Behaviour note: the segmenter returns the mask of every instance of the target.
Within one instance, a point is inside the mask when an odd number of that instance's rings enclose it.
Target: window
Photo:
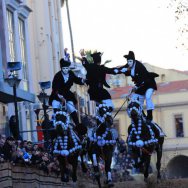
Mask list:
[[[22,69],[22,73],[23,77],[22,78],[24,85],[24,90],[28,91],[28,78],[27,69],[26,54],[26,47],[24,27],[24,22],[23,20],[19,18],[18,21],[19,19],[19,33],[20,49],[21,55]]]
[[[8,38],[10,54],[10,61],[13,61],[11,62],[15,61],[15,44],[14,35],[13,22],[14,24],[13,19],[13,12],[11,12],[11,11],[7,9],[7,16],[8,32]]]
[[[161,74],[161,81],[164,82],[165,80],[165,74]]]
[[[181,113],[180,115],[176,115],[174,116],[175,122],[176,137],[184,137],[183,124],[183,119]]]

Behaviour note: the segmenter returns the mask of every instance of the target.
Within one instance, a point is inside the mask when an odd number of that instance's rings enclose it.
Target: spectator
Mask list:
[[[2,135],[0,135],[0,163],[4,162],[4,156],[3,147],[4,143],[2,137]]]
[[[43,156],[42,157],[42,162],[40,164],[40,169],[47,173],[49,173],[47,166],[51,163],[50,162],[49,156],[47,152],[44,152]]]
[[[52,134],[51,136],[52,131],[48,129],[52,129],[54,128],[53,123],[53,122],[49,120],[49,116],[47,113],[46,117],[45,117],[43,122],[42,123],[42,128],[44,131],[43,130],[44,140],[44,145],[45,149],[48,149],[49,145],[51,141],[51,138]]]
[[[32,151],[33,149],[33,145],[31,141],[27,141],[26,150],[26,152]]]
[[[32,164],[37,165],[35,166],[39,168],[40,166],[41,161],[42,163],[42,158],[43,152],[42,154],[43,149],[40,147],[37,148],[37,149],[33,151],[31,160],[32,162]]]
[[[4,159],[7,161],[11,161],[12,157],[12,147],[14,139],[13,137],[8,137],[5,142],[5,143],[3,147]]]
[[[21,136],[19,134],[17,125],[16,120],[16,116],[14,115],[13,114],[10,118],[9,122],[9,126],[11,134],[12,134],[13,138],[17,140],[20,139],[22,140]]]

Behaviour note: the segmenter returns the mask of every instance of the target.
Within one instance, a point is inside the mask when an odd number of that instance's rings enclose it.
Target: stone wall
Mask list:
[[[50,176],[46,174],[42,171],[35,168],[29,167],[13,166],[9,163],[1,163],[0,166],[0,186],[1,188],[8,187],[31,188],[45,188],[56,187],[58,188],[62,187],[62,184],[59,177],[55,176],[54,174],[50,174]]]

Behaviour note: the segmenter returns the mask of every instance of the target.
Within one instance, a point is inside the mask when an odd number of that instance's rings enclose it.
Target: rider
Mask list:
[[[72,119],[76,126],[75,129],[78,133],[80,135],[81,135],[85,134],[87,130],[79,121],[76,108],[75,107],[77,101],[74,94],[70,91],[71,88],[74,82],[75,83],[80,85],[84,85],[84,80],[81,78],[76,76],[73,71],[71,71],[69,67],[70,67],[71,63],[70,62],[65,60],[62,58],[60,61],[60,65],[61,71],[57,72],[54,77],[53,79],[52,86],[52,91],[49,100],[49,104],[52,105],[53,109],[54,109],[54,113],[60,108],[61,104],[66,104],[67,112],[71,114],[70,115]]]
[[[111,111],[113,110],[114,106],[112,102],[111,97],[109,93],[104,87],[110,88],[106,81],[106,74],[116,74],[119,72],[117,68],[109,68],[103,65],[101,65],[101,58],[102,54],[101,52],[97,52],[90,55],[93,59],[93,63],[89,63],[85,55],[84,51],[81,52],[82,60],[81,58],[82,63],[85,68],[87,72],[86,79],[86,83],[87,83],[89,87],[88,92],[91,100],[95,101],[97,104],[98,105],[102,103],[108,106]]]
[[[153,118],[152,113],[153,109],[154,111],[154,105],[152,101],[152,96],[154,92],[154,90],[157,90],[157,86],[155,81],[155,77],[158,77],[159,75],[155,73],[151,72],[148,72],[144,65],[140,62],[135,59],[135,56],[133,51],[129,51],[128,55],[124,55],[124,56],[127,60],[127,64],[119,69],[119,70],[125,74],[125,76],[131,76],[133,81],[135,85],[134,89],[135,93],[133,96],[134,98],[138,98],[139,96],[139,100],[143,107],[144,102],[144,98],[146,100],[147,118],[146,116],[147,121],[152,121]]]

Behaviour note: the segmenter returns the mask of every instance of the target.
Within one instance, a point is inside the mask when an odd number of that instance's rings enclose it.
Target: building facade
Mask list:
[[[22,80],[21,81],[17,89],[18,113],[21,114],[24,107],[25,109],[24,114],[21,116],[25,116],[25,118],[19,118],[20,126],[21,129],[26,127],[26,121],[23,120],[26,119],[26,104],[31,102],[35,102],[35,96],[33,93],[34,91],[32,85],[32,77],[31,60],[29,48],[30,44],[29,45],[28,23],[28,19],[31,9],[27,6],[20,0],[10,1],[12,0],[2,0],[0,3],[0,23],[1,21],[0,30],[0,88],[1,98],[0,96],[1,119],[0,127],[1,131],[6,132],[8,125],[8,121],[11,115],[15,115],[13,100],[14,102],[13,92],[13,88],[10,87],[5,81],[9,74],[7,67],[7,62],[15,62],[17,61],[22,62],[22,67],[20,71],[17,71],[18,78]]]
[[[44,114],[41,104],[37,96],[41,91],[41,89],[38,82],[51,81],[56,72],[60,70],[59,60],[64,56],[64,50],[61,13],[63,4],[63,0],[14,0],[16,1],[8,0],[2,0],[0,3],[0,19],[1,23],[0,28],[1,32],[0,37],[0,66],[1,70],[0,79],[0,93],[1,91],[0,102],[1,120],[0,125],[1,133],[5,132],[4,128],[8,125],[9,117],[14,114],[13,93],[12,88],[8,86],[5,80],[9,73],[7,69],[7,62],[20,61],[22,64],[22,69],[17,72],[21,81],[21,82],[17,90],[18,110],[20,131],[22,131],[21,136],[25,139],[35,141],[37,141],[37,134],[35,131],[37,127],[37,115],[35,112],[40,109],[39,118],[42,118]],[[73,88],[78,100],[78,110],[80,115],[87,113],[93,114],[92,108],[94,104],[88,101],[87,88],[83,86],[74,86]],[[71,68],[77,74],[84,77],[85,75],[84,68],[76,63],[72,63]],[[45,92],[49,95],[52,89],[47,89]],[[51,113],[52,109],[49,107],[47,112]]]

